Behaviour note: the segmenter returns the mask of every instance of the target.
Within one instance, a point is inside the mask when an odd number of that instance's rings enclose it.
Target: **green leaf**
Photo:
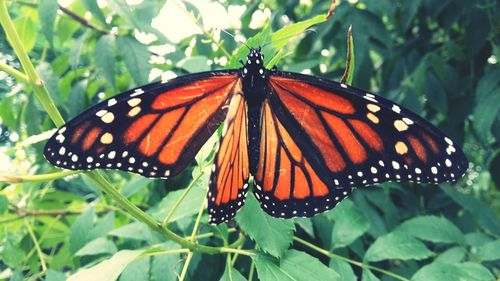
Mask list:
[[[226,266],[226,270],[225,268],[224,273],[220,279],[220,281],[246,281],[247,279],[237,270],[233,268],[229,267]]]
[[[56,79],[54,76],[51,65],[47,63],[43,62],[42,62],[36,66],[37,73],[38,73],[43,81],[44,81],[44,85],[47,89],[52,98],[55,100],[56,104],[61,104],[62,102],[61,95],[58,83],[60,79]]]
[[[83,247],[77,251],[74,255],[77,256],[98,255],[99,254],[113,254],[117,252],[117,249],[113,242],[109,241],[108,239],[104,238],[101,237],[91,241],[88,243]]]
[[[491,131],[491,129],[495,120],[498,116],[500,109],[497,105],[500,104],[500,70],[496,69],[488,73],[481,78],[476,89],[476,103],[473,114],[474,121],[473,125],[481,139],[486,142],[491,142],[493,137]]]
[[[497,240],[486,243],[478,248],[477,255],[481,261],[494,261],[500,259],[500,240]]]
[[[473,281],[486,280],[484,281],[494,280],[493,275],[485,268],[479,264],[468,263],[454,264],[443,263],[438,261],[432,263],[423,267],[414,274],[411,280],[414,281],[450,281],[467,280]]]
[[[197,214],[199,210],[201,204],[205,199],[206,193],[206,189],[205,189],[208,184],[209,178],[209,174],[205,173],[195,184],[192,188],[189,193],[176,210],[169,222],[174,222],[180,219],[188,217]],[[186,189],[182,189],[167,193],[169,194],[164,197],[160,203],[156,205],[148,211],[156,220],[163,221],[167,215],[177,202],[180,198]]]
[[[366,218],[354,204],[351,200],[347,199],[339,203],[331,212],[327,213],[327,216],[335,222],[332,233],[332,244],[333,248],[337,248],[346,246],[350,244],[360,236],[364,234],[370,227],[370,223]]]
[[[466,253],[466,249],[462,247],[453,247],[440,254],[436,259],[436,261],[439,261],[447,263],[457,263],[462,261],[465,257]]]
[[[73,275],[69,276],[68,281],[90,280],[97,281],[115,281],[128,264],[140,255],[144,251],[140,250],[123,250],[118,252],[109,259],[103,261],[98,264],[86,269],[81,269]]]
[[[127,265],[123,271],[120,276],[120,281],[128,281],[145,280],[149,280],[150,261],[150,257],[146,257],[133,261]]]
[[[142,176],[138,175],[132,175],[130,181],[129,179],[123,187],[122,186],[121,192],[125,197],[129,198],[136,193],[141,190],[147,187],[152,181],[152,179],[146,178]]]
[[[400,6],[402,10],[401,12],[402,26],[401,26],[404,31],[407,31],[415,16],[421,3],[421,0],[413,0]]]
[[[315,237],[314,230],[314,228],[312,220],[310,218],[300,217],[296,217],[298,218],[294,218],[295,223],[311,237]]]
[[[98,5],[96,0],[83,0],[82,3],[85,8],[98,20],[104,25],[107,25],[104,14],[102,12]]]
[[[14,109],[12,105],[15,98],[11,96],[12,97],[2,97],[2,99],[0,102],[0,113],[2,124],[3,124],[11,128],[17,128],[17,115],[19,115],[14,112]]]
[[[178,253],[177,254],[157,255],[152,257],[150,275],[150,280],[161,281],[177,281],[180,274],[178,271],[179,267],[179,261],[183,259],[182,254]],[[162,249],[166,250],[173,249],[181,249],[180,245],[177,244],[171,241],[166,241],[168,242],[164,243]]]
[[[84,33],[74,42],[70,51],[70,59],[69,59],[72,69],[76,69],[78,67],[83,49],[85,45],[85,42],[87,38],[87,35],[88,34]]]
[[[46,277],[44,281],[66,281],[66,277],[64,273],[50,269],[48,269],[46,275]]]
[[[149,62],[151,55],[146,46],[142,44],[132,37],[119,37],[117,40],[117,44],[123,58],[126,66],[130,73],[133,79],[137,85],[142,85],[148,82],[149,73],[151,69]]]
[[[83,107],[86,103],[86,91],[88,84],[88,80],[81,80],[73,84],[66,103],[67,108],[70,116],[73,117],[79,112],[83,111]],[[88,187],[93,190],[97,193],[99,189],[92,188],[96,186],[89,185]]]
[[[236,220],[243,231],[249,235],[258,245],[264,251],[276,257],[281,257],[284,255],[292,241],[295,227],[293,220],[285,220],[272,217],[264,212],[253,195],[253,194],[248,193],[244,207],[237,213]]]
[[[402,232],[395,231],[380,237],[369,247],[364,258],[368,261],[380,261],[390,259],[410,260],[413,259],[417,260],[424,259],[431,256],[433,254],[423,243],[409,235]]]
[[[70,253],[74,254],[91,240],[91,236],[90,234],[93,227],[94,222],[95,218],[95,212],[93,208],[89,208],[84,212],[77,217],[75,221],[71,226],[69,237]]]
[[[354,53],[354,46],[352,34],[352,26],[350,26],[348,31],[347,42],[347,46],[346,67],[343,74],[343,75],[341,79],[341,82],[347,84],[351,86],[354,75],[355,62]]]
[[[362,273],[362,277],[361,281],[380,281],[380,279],[376,276],[369,270],[367,269],[363,269]]]
[[[192,56],[194,57],[189,57],[185,58],[178,62],[178,67],[182,68],[187,71],[191,73],[207,71],[210,70],[210,66],[207,64],[208,60],[208,58],[204,56]]]
[[[3,248],[1,254],[1,260],[8,266],[12,268],[21,268],[24,262],[23,262],[25,258],[25,253],[16,242],[13,236],[9,235],[12,237],[8,237],[6,243],[3,243]]]
[[[22,16],[14,20],[14,25],[22,43],[24,47],[25,51],[29,53],[34,46],[37,38],[37,35],[35,23],[31,17],[32,16]]]
[[[448,109],[447,96],[445,91],[440,81],[433,72],[428,72],[426,75],[426,81],[424,89],[427,98],[430,105],[437,111],[445,115],[447,114]]]
[[[90,233],[90,236],[95,239],[96,238],[103,237],[109,233],[110,231],[114,229],[115,221],[115,213],[113,212],[109,212],[98,221],[93,228]]]
[[[149,227],[144,224],[140,222],[133,222],[131,223],[113,230],[109,232],[109,236],[110,235],[123,238],[130,239],[149,241],[154,241],[155,237],[153,233]]]
[[[116,61],[115,54],[115,38],[112,34],[101,36],[97,42],[94,51],[94,57],[96,66],[98,70],[104,77],[109,84],[114,88],[116,87],[115,82],[115,65]]]
[[[483,233],[479,232],[473,232],[465,235],[465,240],[467,245],[474,247],[479,247],[489,242],[493,241],[489,236]]]
[[[316,280],[341,280],[339,274],[333,270],[327,267],[315,258],[303,252],[293,250],[289,250],[278,263],[274,258],[261,254],[257,255],[254,259],[259,279],[263,281],[281,281]]]
[[[473,197],[469,195],[463,194],[449,187],[444,185],[440,185],[440,188],[457,203],[470,213],[475,217],[478,224],[485,229],[496,235],[500,235],[500,221],[494,212],[483,203],[479,201]]]
[[[38,9],[39,17],[42,30],[43,33],[50,45],[53,46],[54,29],[54,25],[58,9],[58,5],[57,1],[51,0],[41,0],[39,4]]]
[[[331,268],[340,275],[340,279],[338,280],[345,281],[354,281],[358,280],[352,269],[351,265],[344,261],[335,258],[331,258],[329,266]]]
[[[0,195],[0,214],[3,214],[8,208],[8,200],[6,196],[4,195]]]
[[[399,226],[396,230],[403,232],[420,239],[436,243],[464,243],[464,237],[460,230],[452,223],[444,217],[430,216],[421,216],[406,221]]]
[[[484,266],[478,263],[469,262],[465,262],[459,264],[460,269],[464,277],[460,280],[471,280],[486,281],[495,280],[495,276]]]
[[[291,39],[305,31],[308,28],[312,26],[326,21],[327,19],[325,15],[319,15],[315,17],[307,20],[306,20],[292,24],[287,25],[275,32],[271,36],[271,41],[274,48],[278,50],[284,47],[288,44]],[[262,42],[265,44],[266,42]]]

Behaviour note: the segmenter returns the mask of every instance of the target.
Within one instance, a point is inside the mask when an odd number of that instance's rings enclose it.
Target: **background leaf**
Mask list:
[[[404,260],[415,259],[417,260],[429,257],[433,254],[422,242],[402,232],[395,231],[383,236],[379,237],[368,249],[364,258],[369,261],[378,261],[390,259],[399,259]]]
[[[134,251],[128,250],[123,250],[118,252],[110,258],[100,263],[89,268],[83,269],[68,277],[68,281],[86,280],[105,281],[115,281],[129,263],[130,263],[141,254],[142,251],[138,250]]]
[[[34,46],[37,38],[36,28],[34,20],[29,16],[23,16],[14,20],[14,24],[26,52],[30,52]]]
[[[117,44],[121,54],[124,60],[125,64],[131,75],[133,80],[139,85],[146,84],[148,81],[149,72],[151,68],[149,63],[150,54],[144,45],[140,44],[135,38],[127,37],[119,37],[117,40]]]
[[[115,81],[115,37],[112,35],[104,35],[97,41],[94,52],[95,61],[97,69],[98,69],[112,88],[116,88]]]
[[[292,220],[287,220],[275,218],[268,215],[260,208],[258,201],[254,198],[253,194],[248,194],[246,200],[245,204],[237,214],[236,219],[242,230],[249,235],[252,239],[256,241],[262,250],[276,257],[281,257],[284,255],[292,241],[293,235],[295,230],[295,226]]]
[[[421,216],[406,221],[399,225],[397,231],[403,232],[420,239],[437,243],[463,243],[464,239],[463,235],[457,227],[445,218],[433,216]]]
[[[56,16],[58,9],[58,5],[57,1],[45,0],[41,0],[39,6],[39,14],[40,22],[42,27],[42,31],[47,40],[51,46],[53,45],[54,27]]]
[[[320,263],[314,258],[302,252],[294,250],[290,250],[286,254],[280,261],[279,264],[272,258],[264,255],[257,255],[255,259],[255,264],[260,280],[266,281],[307,280],[340,280],[339,274],[331,269]]]
[[[328,217],[332,219],[334,223],[332,234],[332,244],[334,248],[343,247],[348,245],[368,230],[370,226],[369,222],[353,203],[351,200],[342,200],[332,211],[328,213]]]

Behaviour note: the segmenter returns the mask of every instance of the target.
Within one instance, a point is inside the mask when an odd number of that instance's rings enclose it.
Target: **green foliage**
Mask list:
[[[284,220],[275,218],[268,215],[261,209],[258,201],[254,198],[253,194],[249,194],[242,210],[238,212],[236,219],[241,229],[251,237],[259,246],[262,250],[276,257],[282,257],[286,252],[293,238],[295,227],[292,220]]]
[[[261,255],[257,255],[255,258],[255,265],[259,276],[262,280],[277,281],[314,280],[340,280],[339,274],[326,266],[313,257],[303,252],[293,250],[289,250],[283,258],[278,261],[269,256]]]
[[[408,260],[413,259],[418,260],[427,258],[432,255],[432,252],[420,241],[402,232],[395,231],[383,236],[378,237],[372,245],[368,249],[364,258],[369,261],[378,261],[392,259]]]
[[[212,9],[185,1],[145,1],[129,5],[123,0],[107,1],[104,7],[95,0],[74,1],[63,8],[54,1],[0,1],[0,198],[0,279],[21,280],[320,280],[493,280],[500,274],[500,205],[498,189],[500,182],[500,71],[498,67],[500,36],[497,1],[399,1],[379,0],[341,1],[330,20],[324,17],[330,5],[329,1],[228,1],[210,4]],[[59,111],[66,121],[102,99],[162,77],[216,69],[239,67],[249,50],[241,42],[215,28],[211,13],[219,20],[231,19],[227,31],[244,38],[250,47],[263,46],[267,66],[340,80],[346,68],[347,29],[352,25],[350,61],[345,82],[372,91],[404,105],[443,129],[461,144],[470,162],[470,169],[462,180],[453,185],[430,186],[404,183],[389,183],[358,190],[332,210],[314,218],[276,219],[265,214],[251,193],[233,223],[216,226],[209,225],[204,207],[215,143],[220,132],[207,143],[190,166],[179,176],[166,180],[154,180],[116,171],[83,175],[57,171],[42,158],[43,143],[52,133]],[[182,23],[171,15],[159,25],[154,21],[161,12],[175,10],[187,20]],[[161,28],[175,28],[179,33],[187,30],[198,30],[178,40]],[[259,16],[270,12],[271,17],[259,24]],[[29,62],[37,72],[31,74]],[[241,17],[235,10],[242,8]]]

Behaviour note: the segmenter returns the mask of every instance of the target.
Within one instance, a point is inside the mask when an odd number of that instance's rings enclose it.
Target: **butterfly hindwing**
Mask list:
[[[208,202],[208,212],[211,223],[218,224],[229,220],[234,217],[237,210],[242,207],[247,193],[249,173],[247,113],[247,107],[245,99],[241,91],[239,91],[232,96],[226,121],[219,147],[215,157],[209,186],[209,190],[207,198]],[[241,82],[235,87],[241,89]]]
[[[255,178],[254,194],[261,204],[262,208],[271,216],[286,218],[301,216],[309,217],[332,208],[351,192],[351,188],[334,188],[333,182],[326,182],[319,178],[315,170],[311,165],[307,155],[298,147],[289,130],[276,115],[274,109],[266,99],[263,106],[261,126],[262,130],[261,137],[259,162]]]
[[[159,82],[125,92],[95,105],[60,128],[46,144],[44,155],[52,164],[66,169],[77,170],[85,170],[99,168],[117,169],[134,172],[149,177],[166,177],[177,174],[187,166],[201,147],[217,128],[224,119],[227,105],[238,80],[236,71],[215,71],[183,76],[166,82]]]
[[[467,161],[462,151],[456,149],[452,141],[426,120],[386,99],[345,85],[316,77],[293,73],[273,71],[269,81],[271,104],[275,107],[280,119],[286,121],[287,127],[293,128],[291,137],[297,141],[297,145],[309,156],[312,165],[324,181],[331,182],[337,187],[359,187],[386,181],[408,180],[412,181],[434,183],[457,180],[467,169]]]

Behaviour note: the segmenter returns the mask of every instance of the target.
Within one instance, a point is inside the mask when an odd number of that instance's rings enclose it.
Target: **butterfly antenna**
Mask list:
[[[286,36],[284,36],[268,42],[262,45],[263,48],[275,42],[282,40],[288,39],[301,35],[301,34],[311,32],[311,33],[315,33],[317,32],[313,29],[307,29],[299,33]]]
[[[220,28],[221,31],[232,37],[235,41],[240,43],[247,47],[250,51],[251,49],[246,43],[241,40],[240,40],[233,34],[229,32],[224,29]]]

